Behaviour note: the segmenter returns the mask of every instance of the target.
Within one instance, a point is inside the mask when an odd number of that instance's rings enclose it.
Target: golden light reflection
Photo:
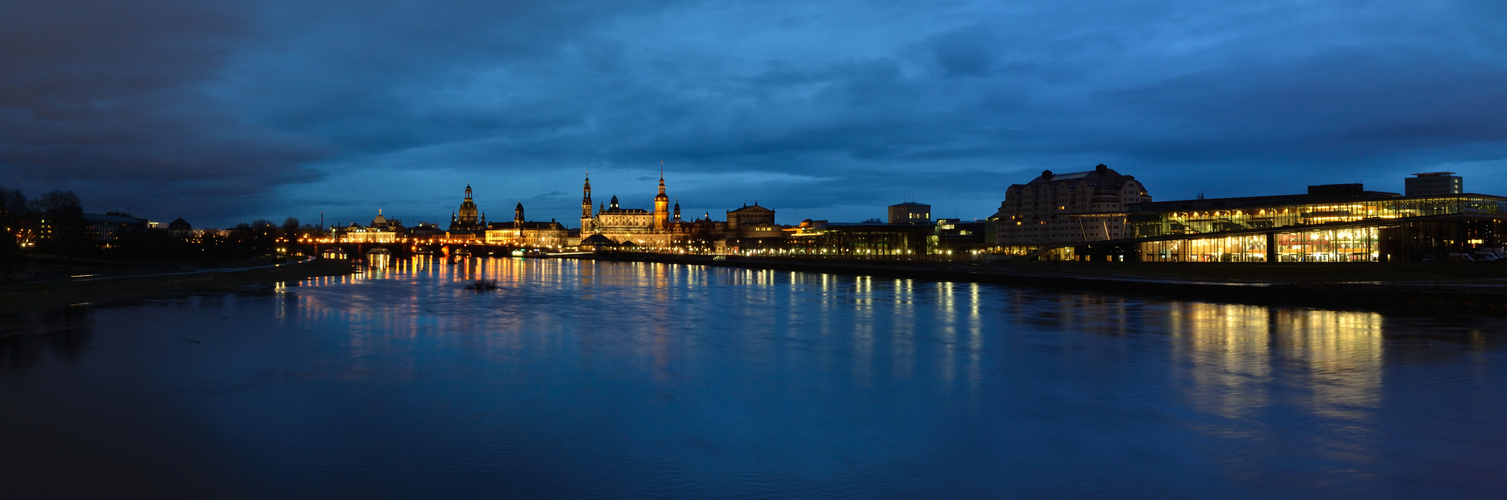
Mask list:
[[[1174,339],[1174,374],[1185,383],[1190,407],[1223,418],[1205,427],[1204,431],[1250,442],[1252,447],[1264,446],[1263,442],[1283,439],[1269,431],[1272,427],[1247,425],[1270,414],[1295,410],[1310,413],[1328,426],[1314,450],[1347,460],[1365,459],[1373,454],[1374,438],[1365,422],[1380,404],[1383,362],[1382,317],[1378,313],[1270,308],[1261,306],[1184,303],[1169,307],[1166,326]],[[1278,384],[1277,379],[1299,381],[1295,384]],[[1232,466],[1244,458],[1231,456]]]

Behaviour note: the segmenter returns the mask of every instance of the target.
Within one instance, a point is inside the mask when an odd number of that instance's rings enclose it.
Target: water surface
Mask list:
[[[73,309],[7,328],[33,332],[0,339],[0,498],[111,497],[654,497],[811,498],[1087,496],[1142,497],[1450,497],[1494,495],[1507,486],[1503,328],[1497,318],[1417,316],[1176,301],[959,283],[657,264],[477,258],[456,264],[417,258],[363,274],[291,283],[263,293],[217,295]],[[462,284],[485,276],[504,285],[491,294],[465,291]]]

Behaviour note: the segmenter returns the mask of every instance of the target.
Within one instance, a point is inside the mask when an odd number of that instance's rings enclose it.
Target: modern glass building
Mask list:
[[[1186,200],[1135,204],[1128,207],[1126,217],[1132,237],[1119,240],[1078,245],[1060,255],[1073,260],[1134,260],[1152,262],[1378,262],[1411,261],[1504,246],[1507,227],[1507,197],[1473,194],[1433,196],[1404,196],[1393,193],[1366,191],[1358,184],[1310,186],[1308,194],[1258,197]]]

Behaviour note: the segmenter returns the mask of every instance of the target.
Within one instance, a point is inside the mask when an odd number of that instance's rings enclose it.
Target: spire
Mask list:
[[[583,187],[583,198],[581,203],[582,209],[582,219],[589,219],[593,217],[592,211],[590,206],[591,202],[591,188],[589,180],[589,171],[587,171]]]
[[[472,199],[472,189],[469,183],[468,183],[465,189],[465,200],[469,200],[468,201]]]
[[[660,170],[660,174],[658,190],[658,194],[661,196],[665,195],[665,184],[663,174],[663,161],[661,161]]]

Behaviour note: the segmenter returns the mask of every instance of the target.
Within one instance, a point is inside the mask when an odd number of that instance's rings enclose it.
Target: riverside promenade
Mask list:
[[[757,269],[867,275],[943,281],[979,282],[1064,290],[1077,290],[1246,303],[1358,308],[1461,310],[1507,314],[1507,264],[1435,263],[1177,264],[1145,263],[1021,262],[947,262],[694,256],[622,252],[597,254],[591,257],[602,261],[635,261],[709,265]]]

